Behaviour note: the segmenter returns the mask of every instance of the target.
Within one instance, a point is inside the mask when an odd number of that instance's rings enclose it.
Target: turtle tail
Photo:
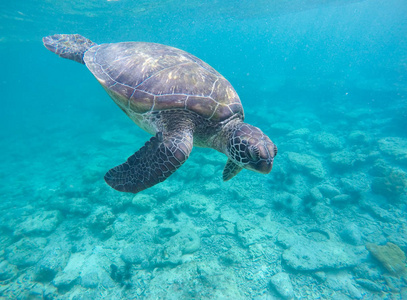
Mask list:
[[[82,36],[78,34],[54,34],[56,35],[48,36],[43,38],[43,43],[46,48],[52,52],[63,58],[71,59],[77,62],[84,64],[83,58],[86,51],[97,44]]]

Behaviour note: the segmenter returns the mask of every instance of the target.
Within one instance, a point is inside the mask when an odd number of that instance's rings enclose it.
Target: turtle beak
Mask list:
[[[256,171],[263,174],[267,174],[271,172],[273,164],[273,159],[269,159],[267,160],[263,160],[259,161],[256,165],[255,171]]]
[[[263,174],[267,174],[271,172],[273,165],[274,157],[276,156],[277,152],[277,148],[274,143],[270,141],[272,140],[267,139],[269,140],[265,142],[263,146],[264,152],[263,150],[264,155],[262,159],[256,163],[254,172],[255,171]]]

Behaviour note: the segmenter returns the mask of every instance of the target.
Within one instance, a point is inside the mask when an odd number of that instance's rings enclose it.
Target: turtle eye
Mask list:
[[[251,146],[247,147],[247,152],[248,156],[252,159],[250,160],[257,161],[259,159],[260,155],[260,151],[258,147],[254,146]]]

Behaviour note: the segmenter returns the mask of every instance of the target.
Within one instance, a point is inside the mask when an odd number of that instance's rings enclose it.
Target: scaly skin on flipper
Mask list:
[[[223,181],[227,181],[231,179],[239,173],[239,172],[244,168],[239,166],[230,159],[228,159],[226,164],[224,168],[223,175]]]
[[[179,130],[164,134],[159,132],[153,137],[124,163],[109,170],[105,176],[105,180],[110,186],[119,191],[126,192],[137,193],[165,180],[179,168],[188,158],[193,146],[193,138],[192,131],[188,128],[180,128]]]
[[[66,58],[84,64],[84,53],[92,47],[98,45],[88,39],[78,34],[55,34],[57,35],[48,36],[43,38],[43,43],[46,48],[52,52],[63,58]]]

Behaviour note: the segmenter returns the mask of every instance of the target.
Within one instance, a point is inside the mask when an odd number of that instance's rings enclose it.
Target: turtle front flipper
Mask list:
[[[139,150],[134,154],[128,158],[126,162],[113,168],[107,172],[104,178],[108,185],[117,190],[124,192],[137,193],[165,180],[181,166],[188,158],[193,146],[193,137],[192,132],[186,132],[181,131],[170,134],[163,134],[159,132],[153,137]]]
[[[243,168],[239,166],[230,159],[229,158],[224,169],[223,174],[223,181],[227,181],[229,180],[239,173],[242,169]]]
[[[52,52],[63,58],[71,59],[80,63],[84,64],[83,56],[86,51],[97,44],[86,38],[78,34],[54,34],[56,35],[48,36],[43,38],[43,43],[46,48]]]

